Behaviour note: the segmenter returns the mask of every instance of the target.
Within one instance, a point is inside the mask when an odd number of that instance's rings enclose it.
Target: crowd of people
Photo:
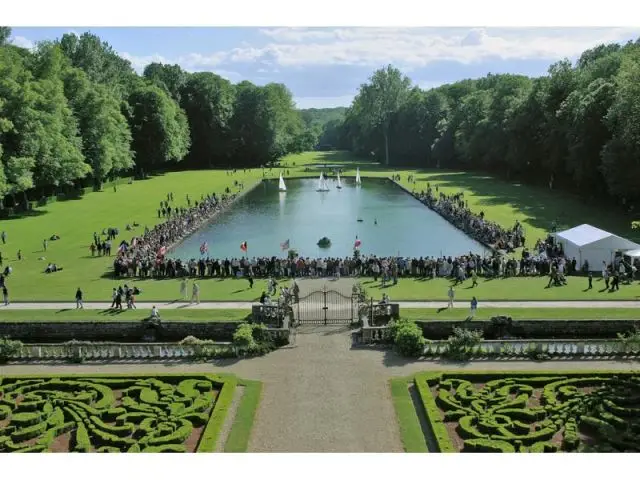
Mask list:
[[[486,219],[483,210],[478,214],[473,213],[468,207],[468,203],[464,198],[464,193],[460,192],[452,195],[446,195],[438,190],[437,185],[434,191],[428,183],[427,190],[414,194],[421,202],[438,213],[459,229],[483,244],[497,250],[503,250],[509,253],[520,247],[525,247],[525,238],[523,226],[517,221],[511,229],[506,229],[496,223]]]
[[[169,193],[166,200],[161,201],[159,214],[167,219],[150,230],[146,227],[144,235],[133,237],[130,243],[122,241],[119,246],[117,256],[113,263],[115,276],[145,277],[163,278],[161,277],[196,276],[195,271],[187,264],[178,259],[174,260],[168,257],[167,253],[171,246],[192,233],[201,226],[212,218],[234,200],[236,194],[224,194],[218,197],[215,193],[201,197],[200,201],[192,202],[187,194],[187,207],[174,206],[173,201],[173,194]],[[94,238],[94,242],[99,244],[100,240]]]

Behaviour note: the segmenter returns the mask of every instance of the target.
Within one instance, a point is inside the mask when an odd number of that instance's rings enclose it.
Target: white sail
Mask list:
[[[322,173],[321,174],[319,179],[317,191],[321,191],[322,192],[330,190],[325,179]]]
[[[338,172],[337,177],[337,188],[339,189],[343,188],[342,187],[340,176]]]
[[[279,184],[279,191],[283,192],[287,190],[286,187],[282,174],[283,173],[280,173]]]
[[[357,168],[356,178],[355,183],[356,181],[356,185],[361,185],[361,180],[359,170],[359,168]]]

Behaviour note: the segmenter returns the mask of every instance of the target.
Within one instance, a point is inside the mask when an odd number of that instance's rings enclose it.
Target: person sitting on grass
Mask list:
[[[160,314],[158,309],[154,304],[152,307],[150,318],[152,320],[160,320]]]
[[[45,273],[52,273],[60,271],[62,271],[62,267],[58,267],[56,264],[50,263],[46,268],[44,272]]]

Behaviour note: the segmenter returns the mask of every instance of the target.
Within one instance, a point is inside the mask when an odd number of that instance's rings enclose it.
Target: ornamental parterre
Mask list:
[[[596,374],[538,375],[516,374],[506,375],[486,373],[482,374],[421,374],[416,376],[416,382],[433,435],[432,441],[440,452],[571,452],[640,452],[640,377],[635,374]]]
[[[224,383],[214,376],[194,376],[130,377],[106,377],[18,378],[0,377],[0,452],[182,452],[213,451],[211,430],[218,430],[210,421],[217,406]]]

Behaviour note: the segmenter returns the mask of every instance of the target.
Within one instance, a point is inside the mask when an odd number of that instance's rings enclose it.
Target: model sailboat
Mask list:
[[[342,185],[339,173],[337,175],[337,184],[336,188],[338,189],[342,189]]]
[[[280,173],[279,184],[279,191],[282,192],[286,192],[287,190],[283,177],[282,173]]]
[[[361,185],[361,180],[359,170],[359,168],[357,168],[356,178],[355,182],[357,186]]]
[[[322,192],[329,191],[329,188],[327,183],[325,179],[323,174],[321,173],[318,184],[317,192]]]

